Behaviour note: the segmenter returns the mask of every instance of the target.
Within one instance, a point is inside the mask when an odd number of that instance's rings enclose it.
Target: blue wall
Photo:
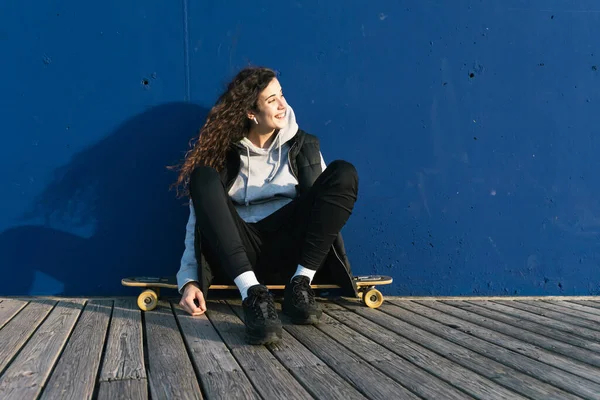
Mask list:
[[[122,276],[175,274],[182,253],[187,207],[168,187],[175,176],[164,167],[179,160],[225,83],[247,63],[279,69],[286,95],[304,129],[320,136],[326,162],[343,157],[357,166],[360,177],[359,201],[344,233],[355,274],[381,273],[394,275],[395,283],[384,292],[397,295],[582,295],[600,294],[600,6],[596,1],[372,1],[219,2],[107,1],[91,4],[71,0],[37,1],[4,0],[0,4],[0,133],[0,266],[4,279],[0,281],[0,294],[114,295],[135,293],[119,285]]]

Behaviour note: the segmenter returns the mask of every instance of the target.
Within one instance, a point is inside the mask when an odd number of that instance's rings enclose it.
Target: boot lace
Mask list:
[[[293,286],[294,302],[298,305],[304,306],[307,305],[313,305],[315,302],[314,297],[314,293],[307,279],[298,279]]]
[[[249,308],[251,309],[258,320],[275,319],[277,318],[277,312],[272,298],[272,294],[267,291],[260,291],[253,296],[249,304]]]

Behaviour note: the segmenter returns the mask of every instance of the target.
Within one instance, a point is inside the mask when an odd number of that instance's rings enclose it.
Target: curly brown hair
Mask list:
[[[228,85],[226,90],[220,96],[215,104],[209,112],[205,123],[200,130],[199,135],[190,141],[190,149],[186,153],[182,163],[168,169],[175,169],[179,171],[178,177],[173,186],[177,188],[178,196],[189,196],[189,181],[192,171],[199,165],[211,166],[219,172],[223,167],[227,150],[231,144],[241,140],[250,130],[250,121],[247,116],[248,111],[258,111],[258,99],[259,95],[277,75],[274,70],[263,67],[246,67],[240,71]]]

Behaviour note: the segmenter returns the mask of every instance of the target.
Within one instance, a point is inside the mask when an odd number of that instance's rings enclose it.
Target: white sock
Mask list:
[[[247,293],[249,288],[255,285],[258,285],[259,283],[254,272],[252,271],[248,271],[241,274],[234,279],[234,282],[238,288],[241,294],[243,301],[247,297]]]
[[[317,271],[306,268],[301,265],[298,265],[296,272],[292,278],[299,275],[308,277],[309,279],[309,283],[312,283],[312,280]]]

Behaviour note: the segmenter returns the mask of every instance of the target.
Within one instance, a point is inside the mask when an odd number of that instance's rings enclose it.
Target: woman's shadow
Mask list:
[[[36,295],[95,296],[132,294],[131,289],[122,287],[120,283],[121,278],[133,275],[163,276],[176,274],[184,247],[185,226],[188,215],[187,200],[176,198],[176,192],[169,188],[176,178],[176,173],[165,168],[181,161],[191,138],[196,136],[209,111],[201,106],[183,102],[174,102],[153,107],[122,124],[116,131],[98,143],[74,156],[67,165],[56,170],[52,181],[36,200],[32,208],[22,219],[29,223],[0,232],[0,263],[7,274],[0,282],[0,295]]]

